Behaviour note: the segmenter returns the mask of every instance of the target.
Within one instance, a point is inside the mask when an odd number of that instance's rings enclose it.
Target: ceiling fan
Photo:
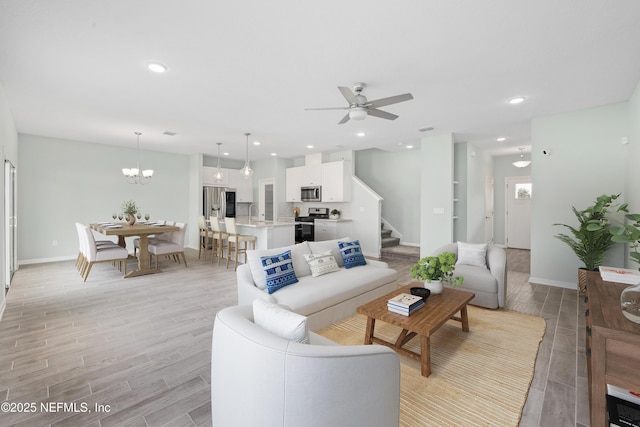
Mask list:
[[[351,119],[356,120],[363,120],[368,115],[390,120],[395,120],[399,116],[377,109],[381,107],[406,101],[413,99],[413,97],[410,93],[369,101],[362,93],[366,86],[364,83],[355,83],[352,90],[346,87],[337,87],[350,105],[346,107],[308,108],[304,110],[350,110],[337,124],[343,124]]]

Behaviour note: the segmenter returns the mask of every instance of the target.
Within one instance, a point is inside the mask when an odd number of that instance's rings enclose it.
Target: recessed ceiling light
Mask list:
[[[258,146],[261,145],[261,142],[257,141],[254,141],[253,144],[254,146]]]
[[[499,137],[496,139],[498,142],[502,142],[506,140],[508,138],[504,137]]]
[[[274,153],[270,153],[271,156],[277,156],[277,153],[273,152]]]
[[[308,150],[309,149],[313,149],[315,147],[312,145],[307,145]]]
[[[357,135],[359,137],[363,137],[367,135],[363,132],[358,132]]]
[[[415,147],[412,145],[407,145],[406,148],[408,149],[412,149]]]
[[[159,63],[152,62],[147,64],[148,69],[157,73],[164,73],[167,69],[168,68],[164,65]]]
[[[522,103],[525,99],[525,97],[521,96],[517,96],[519,97],[514,97],[508,100],[509,103],[512,104],[517,104]]]
[[[224,152],[223,154],[224,156],[228,156],[231,154],[228,152]]]

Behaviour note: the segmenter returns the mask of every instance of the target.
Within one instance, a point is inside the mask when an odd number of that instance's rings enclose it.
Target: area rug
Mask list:
[[[431,340],[432,372],[429,377],[421,377],[419,362],[401,355],[400,426],[518,426],[533,375],[538,348],[545,332],[546,322],[540,317],[504,310],[491,310],[468,306],[470,333],[462,332],[459,322],[450,321],[434,334]],[[366,316],[355,315],[318,332],[322,335],[342,345],[358,345],[363,343],[366,323]],[[377,320],[375,335],[393,343],[401,329]],[[419,353],[419,338],[415,337],[405,347]]]

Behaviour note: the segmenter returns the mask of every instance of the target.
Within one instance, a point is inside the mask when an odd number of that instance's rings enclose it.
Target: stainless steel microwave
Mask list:
[[[301,201],[306,202],[321,202],[321,186],[314,186],[310,187],[301,187]]]

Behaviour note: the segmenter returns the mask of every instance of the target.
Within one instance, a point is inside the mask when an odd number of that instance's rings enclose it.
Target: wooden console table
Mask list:
[[[599,273],[589,275],[587,280],[586,313],[586,351],[589,379],[590,415],[590,427],[604,427],[609,425],[606,404],[607,384],[615,385],[624,389],[634,391],[640,391],[640,325],[625,318],[621,311],[620,302],[620,293],[630,285],[608,282],[603,282]]]

